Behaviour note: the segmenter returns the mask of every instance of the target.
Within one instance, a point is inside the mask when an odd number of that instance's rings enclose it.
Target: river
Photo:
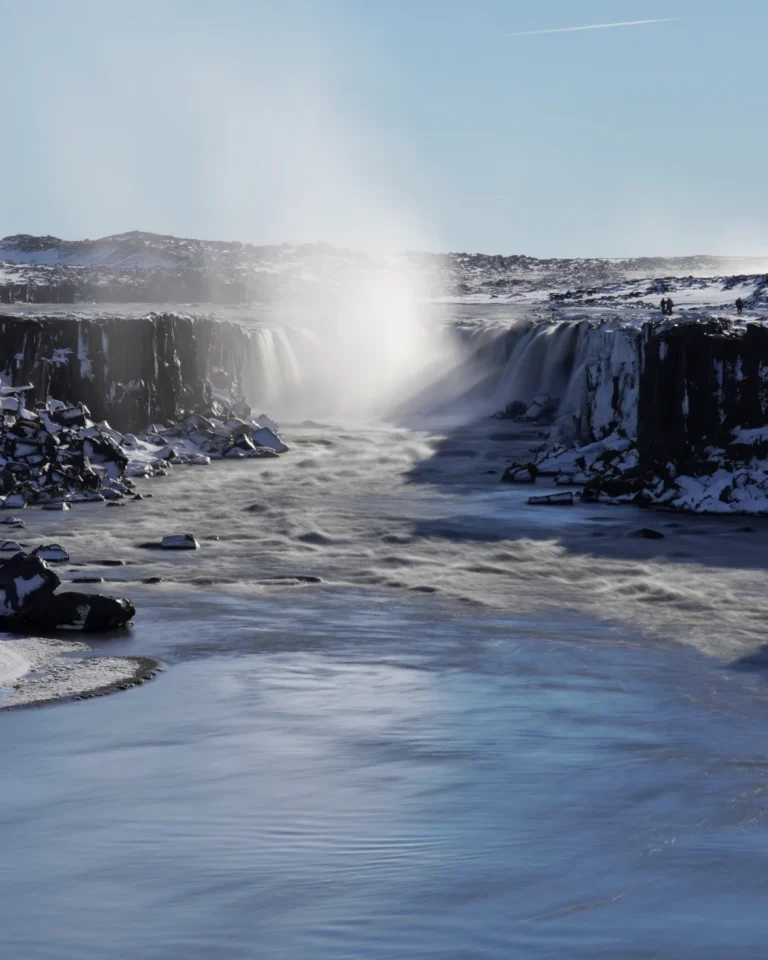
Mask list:
[[[762,956],[768,876],[768,763],[764,734],[768,705],[762,649],[766,619],[764,521],[708,520],[594,506],[559,509],[526,507],[527,489],[499,485],[499,472],[515,447],[530,442],[531,429],[493,422],[448,429],[304,422],[283,427],[292,452],[280,459],[174,469],[168,478],[140,482],[153,498],[114,509],[84,505],[62,515],[26,510],[26,541],[59,540],[73,557],[61,576],[105,575],[105,589],[133,598],[139,613],[129,635],[93,639],[95,652],[157,656],[165,667],[153,682],[99,699],[0,714],[0,944],[12,960],[311,957],[315,960],[619,958],[754,958]],[[172,556],[136,546],[163,533],[195,532],[202,549]],[[664,531],[664,540],[634,539],[641,525]]]

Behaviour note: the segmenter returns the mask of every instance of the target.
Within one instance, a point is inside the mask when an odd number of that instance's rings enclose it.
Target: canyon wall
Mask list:
[[[237,396],[250,341],[246,330],[234,323],[166,313],[137,318],[108,317],[0,316],[0,370],[7,385],[32,385],[27,404],[49,397],[87,405],[94,420],[106,419],[119,431],[138,431],[154,421],[177,420],[183,412],[204,408],[216,389]]]

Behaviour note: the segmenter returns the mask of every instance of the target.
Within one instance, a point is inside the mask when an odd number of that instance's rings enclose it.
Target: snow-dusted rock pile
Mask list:
[[[232,416],[221,401],[214,401],[208,416],[192,414],[179,423],[168,426],[153,424],[137,438],[131,434],[121,437],[119,443],[129,456],[126,472],[128,476],[151,476],[173,464],[208,465],[212,460],[275,457],[289,449],[277,435],[278,426],[264,414],[257,419],[247,420]]]
[[[648,469],[643,469],[637,442],[617,433],[589,445],[569,449],[560,445],[543,449],[528,464],[512,464],[502,477],[506,482],[535,483],[538,477],[552,478],[557,486],[581,486],[581,501],[613,504],[628,503],[663,506],[671,509],[701,513],[768,514],[768,427],[750,430],[739,427],[732,432],[731,442],[721,447],[710,446],[703,449],[698,458],[691,458],[681,468],[671,461]],[[529,503],[544,502],[541,498],[531,497]]]
[[[134,485],[130,477],[163,475],[174,464],[208,464],[214,459],[275,456],[288,449],[277,435],[277,426],[266,416],[257,421],[237,418],[223,401],[213,400],[206,410],[208,416],[190,415],[175,424],[153,424],[141,437],[116,431],[105,421],[94,423],[84,405],[68,405],[54,399],[26,407],[26,388],[1,387],[0,406],[4,418],[0,427],[0,508],[18,509],[34,504],[65,509],[73,502],[116,501],[133,494]]]
[[[57,575],[39,553],[17,552],[8,558],[0,561],[0,627],[4,630],[80,630],[90,632],[114,629],[129,624],[135,613],[135,608],[129,600],[74,592],[55,593],[61,582]]]

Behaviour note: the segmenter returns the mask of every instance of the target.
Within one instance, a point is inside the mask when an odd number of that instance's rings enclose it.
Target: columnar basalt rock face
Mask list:
[[[579,381],[568,386],[570,397],[581,396],[581,411],[560,413],[548,441],[530,464],[512,463],[503,479],[519,483],[522,476],[553,476],[557,484],[584,486],[583,498],[595,501],[662,504],[673,508],[709,512],[768,513],[768,328],[754,322],[743,325],[715,319],[684,323],[652,323],[637,327],[594,327],[588,332],[582,348],[585,359],[572,375]],[[570,422],[575,416],[580,420],[578,431]]]
[[[166,313],[137,318],[92,318],[47,316],[21,317],[0,315],[0,369],[9,385],[32,384],[29,402],[42,401],[51,396],[72,403],[85,403],[95,420],[107,420],[120,431],[137,431],[156,421],[177,421],[184,413],[204,407],[209,402],[213,386],[235,396],[242,378],[242,365],[247,355],[248,335],[238,324]]]
[[[753,429],[768,424],[768,328],[758,324],[735,326],[725,321],[711,321],[672,325],[647,325],[643,332],[643,351],[638,410],[638,448],[644,463],[671,461],[683,467],[692,457],[700,458],[703,447],[730,443],[732,431],[738,427]]]

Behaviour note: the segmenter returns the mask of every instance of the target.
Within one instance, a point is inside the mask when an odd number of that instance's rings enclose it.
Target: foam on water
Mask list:
[[[498,484],[499,474],[515,443],[526,443],[531,429],[492,423],[445,436],[380,425],[354,429],[329,425],[290,425],[283,429],[292,451],[278,460],[215,464],[201,469],[177,468],[165,479],[139,481],[141,490],[155,496],[117,512],[82,504],[65,515],[26,510],[28,541],[54,540],[65,545],[73,561],[115,581],[107,588],[133,597],[139,606],[155,596],[194,596],[202,584],[214,585],[217,594],[252,598],[276,593],[268,577],[319,576],[325,584],[311,589],[361,588],[398,595],[431,594],[437,602],[473,604],[477,609],[530,612],[552,606],[566,607],[608,620],[630,622],[650,635],[689,644],[728,660],[763,644],[768,605],[763,585],[767,554],[762,537],[737,532],[739,521],[653,518],[667,538],[656,542],[627,538],[628,533],[649,523],[648,513],[632,508],[576,507],[564,512],[525,506],[526,490]],[[182,557],[142,551],[136,545],[164,534],[192,531],[203,548]],[[99,558],[127,559],[126,567],[100,569]],[[167,583],[146,587],[137,581],[149,575],[167,578]]]

